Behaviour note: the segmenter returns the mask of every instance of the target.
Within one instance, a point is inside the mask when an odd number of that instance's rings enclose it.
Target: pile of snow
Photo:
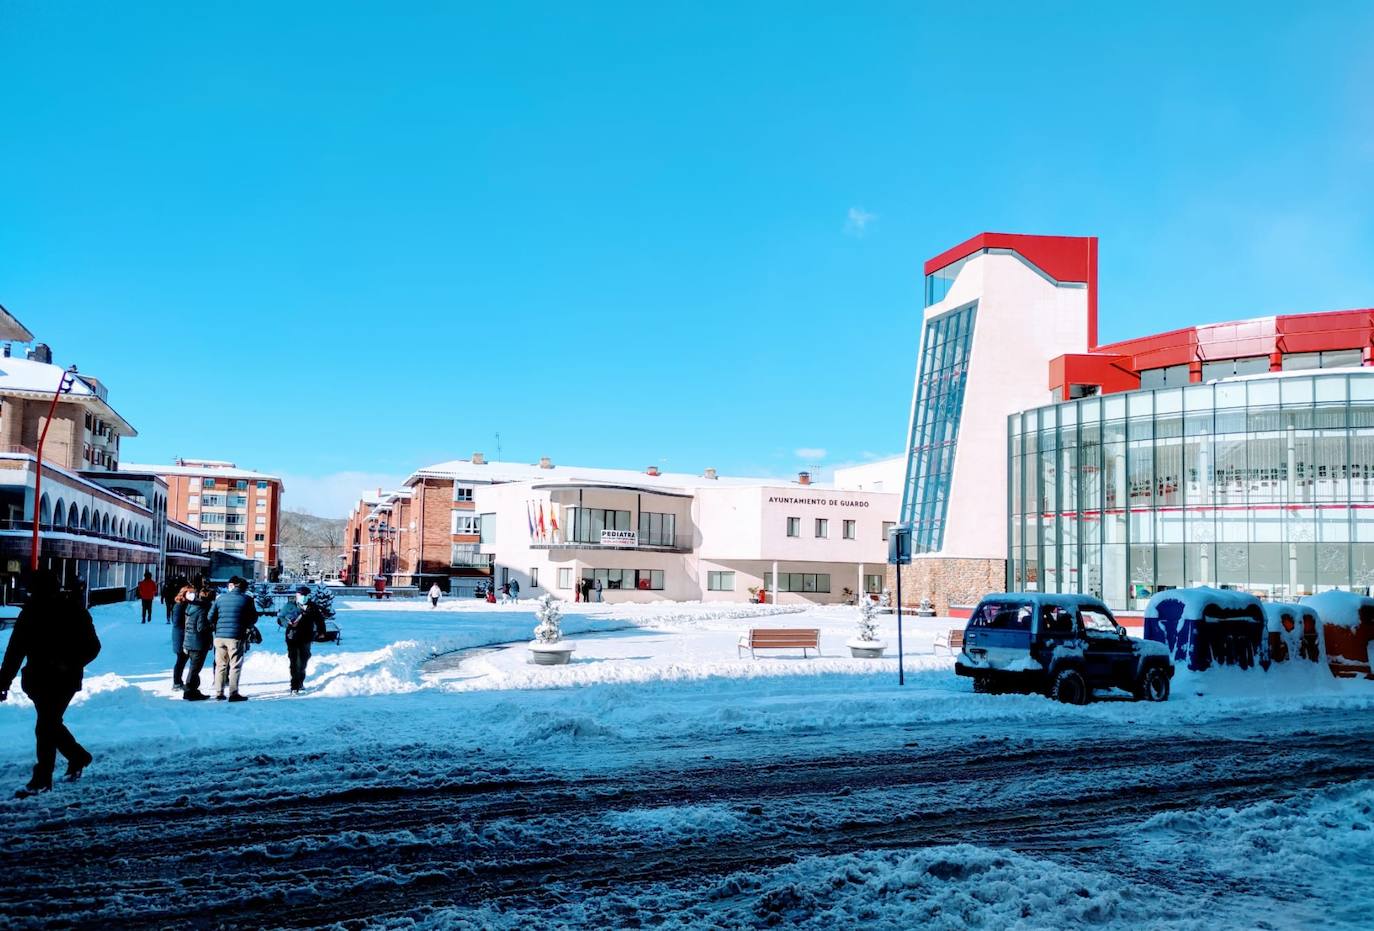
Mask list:
[[[1374,619],[1374,599],[1348,591],[1330,590],[1315,595],[1305,596],[1300,599],[1300,604],[1312,607],[1321,619],[1322,623],[1354,629],[1360,626],[1364,618]]]

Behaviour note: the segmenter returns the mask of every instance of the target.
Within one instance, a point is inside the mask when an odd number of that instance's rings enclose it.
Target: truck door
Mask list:
[[[1085,672],[1093,688],[1129,684],[1133,677],[1136,655],[1130,640],[1122,635],[1123,631],[1109,615],[1094,607],[1083,607],[1078,611],[1086,643],[1085,656]]]

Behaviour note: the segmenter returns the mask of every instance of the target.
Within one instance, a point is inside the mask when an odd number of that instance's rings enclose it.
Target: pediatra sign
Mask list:
[[[770,496],[767,503],[775,503],[793,505],[809,505],[866,508],[871,504],[868,500],[819,497]]]
[[[623,531],[602,529],[600,545],[605,546],[638,546],[638,532],[633,530]]]

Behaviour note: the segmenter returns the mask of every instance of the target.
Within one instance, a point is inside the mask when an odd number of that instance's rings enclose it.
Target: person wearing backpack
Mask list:
[[[182,698],[188,701],[205,701],[210,697],[200,690],[201,673],[207,657],[213,650],[214,627],[208,616],[213,594],[208,585],[202,585],[199,591],[189,587],[185,595],[185,626],[182,648],[187,657]]]
[[[74,781],[92,761],[92,755],[77,742],[62,720],[75,693],[81,689],[84,668],[98,656],[101,647],[91,616],[80,600],[61,592],[57,575],[49,570],[35,572],[30,582],[28,599],[17,619],[0,668],[0,702],[7,699],[10,686],[23,663],[21,686],[34,705],[37,716],[35,731],[37,757],[30,782],[15,794],[20,799],[50,789],[58,751],[68,762],[66,778]]]
[[[290,668],[290,693],[299,694],[302,690],[313,643],[325,632],[325,620],[321,610],[311,597],[311,588],[302,585],[297,591],[294,601],[284,606],[279,612],[277,618],[279,625],[283,627]]]

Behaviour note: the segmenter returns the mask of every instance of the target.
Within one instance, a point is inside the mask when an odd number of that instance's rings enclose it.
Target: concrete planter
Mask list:
[[[575,645],[565,641],[561,641],[547,644],[536,641],[530,643],[529,647],[532,661],[539,665],[561,665],[568,664],[572,653],[575,649]]]
[[[853,658],[864,658],[868,659],[881,658],[886,648],[885,641],[869,641],[853,639],[846,642]]]

